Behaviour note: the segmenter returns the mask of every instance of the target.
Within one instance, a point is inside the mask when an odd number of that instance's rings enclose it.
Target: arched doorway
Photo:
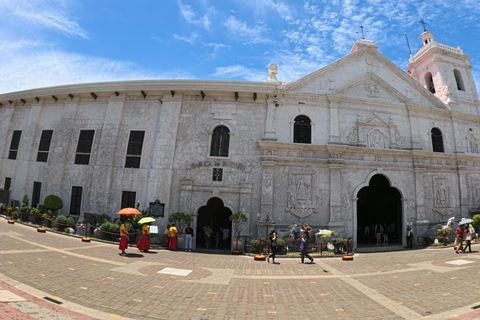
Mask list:
[[[211,198],[207,203],[207,205],[202,207],[198,210],[196,237],[196,248],[208,248],[217,249],[217,241],[218,243],[218,249],[225,249],[230,250],[231,244],[232,222],[228,219],[232,213],[230,209],[224,206],[224,204],[222,200],[218,198]],[[210,246],[205,234],[204,227],[208,226],[212,229],[212,233],[210,236]]]
[[[377,174],[371,178],[367,187],[363,187],[358,193],[357,210],[357,242],[358,246],[376,245],[375,226],[378,222],[386,225],[388,230],[388,244],[397,245],[402,243],[402,205],[400,192],[395,188],[391,187],[387,177]]]

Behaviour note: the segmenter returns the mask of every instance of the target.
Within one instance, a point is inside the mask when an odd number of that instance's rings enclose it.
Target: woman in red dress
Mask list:
[[[125,219],[120,227],[120,234],[121,238],[120,240],[119,249],[123,251],[119,254],[122,256],[126,256],[125,249],[129,248],[128,247],[128,236],[127,219]]]
[[[149,227],[150,223],[145,223],[147,224],[143,224],[142,231],[142,236],[140,240],[137,244],[137,248],[142,251],[147,252],[150,248],[150,229]]]

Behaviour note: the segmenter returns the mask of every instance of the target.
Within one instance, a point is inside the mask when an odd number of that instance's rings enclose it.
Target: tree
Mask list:
[[[52,211],[58,210],[63,208],[63,203],[61,199],[57,196],[53,195],[50,195],[45,198],[44,203],[45,208]]]
[[[183,212],[175,212],[177,213],[170,214],[168,218],[169,223],[175,223],[179,234],[183,233],[184,230],[188,223],[191,223],[193,220],[191,216]]]
[[[248,223],[248,217],[244,214],[241,212],[237,212],[237,213],[230,215],[229,220],[233,223],[235,227],[236,239],[235,252],[239,251],[238,241],[244,224]]]

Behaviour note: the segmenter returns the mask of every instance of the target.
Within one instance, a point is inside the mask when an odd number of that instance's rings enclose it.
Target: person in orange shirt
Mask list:
[[[177,234],[178,232],[176,228],[176,224],[174,223],[173,223],[169,230],[169,238],[170,236],[169,249],[172,250],[176,250],[177,246]]]
[[[128,248],[128,234],[127,219],[125,219],[120,227],[120,234],[121,238],[120,240],[119,249],[123,251],[118,255],[125,256],[126,256],[125,250]]]
[[[150,223],[144,223],[142,229],[142,236],[140,240],[137,244],[137,248],[142,251],[147,252],[149,252],[150,246],[150,226],[149,228]]]

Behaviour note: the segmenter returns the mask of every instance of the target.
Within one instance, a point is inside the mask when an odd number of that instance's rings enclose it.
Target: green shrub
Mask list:
[[[17,211],[13,211],[12,214],[12,219],[17,220],[18,220],[18,212]]]
[[[119,233],[120,229],[120,228],[117,224],[106,221],[100,227],[101,230],[106,232],[115,233]]]
[[[70,227],[67,227],[62,230],[66,233],[69,233],[70,231]]]
[[[41,215],[41,211],[38,209],[33,209],[29,212],[34,216],[39,217]]]
[[[480,214],[477,214],[473,216],[473,224],[472,222],[473,227],[477,230],[480,229]]]
[[[57,196],[53,195],[50,195],[45,198],[44,203],[45,208],[49,209],[50,210],[58,210],[63,208],[63,203],[61,199]]]
[[[76,225],[76,221],[74,217],[69,216],[69,217],[66,218],[66,224],[70,226],[74,226]]]
[[[277,245],[281,246],[285,246],[286,244],[285,240],[283,239],[278,238],[277,241]]]
[[[24,206],[29,206],[29,198],[27,194],[25,194],[23,198],[23,202]]]
[[[61,215],[59,215],[55,220],[57,224],[57,226],[60,230],[64,230],[62,229],[66,226],[64,226],[67,222],[67,218],[65,216]]]

